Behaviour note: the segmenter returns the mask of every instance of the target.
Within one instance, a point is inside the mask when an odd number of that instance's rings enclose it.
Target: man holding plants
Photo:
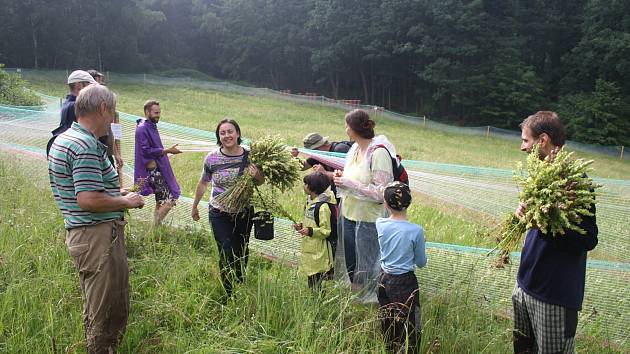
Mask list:
[[[105,135],[114,117],[116,102],[114,94],[105,86],[94,84],[86,87],[79,94],[75,103],[77,119],[68,130],[57,137],[52,144],[48,158],[50,184],[57,204],[64,217],[67,248],[79,272],[81,289],[84,300],[84,323],[88,353],[114,353],[123,336],[128,317],[129,297],[128,267],[124,239],[124,208],[142,208],[144,204],[143,198],[134,192],[121,196],[118,174],[106,156],[106,146],[98,141],[98,137]]]
[[[180,195],[180,188],[176,180],[169,161],[168,154],[177,154],[181,153],[176,144],[168,149],[164,148],[156,125],[160,119],[161,111],[159,102],[155,100],[149,100],[144,105],[144,112],[146,119],[138,119],[135,135],[135,159],[134,184],[141,186],[140,193],[145,196],[155,194],[155,202],[154,221],[155,225],[159,225],[176,203]]]
[[[512,296],[514,316],[514,327],[513,336],[515,353],[574,353],[577,322],[577,312],[581,310],[584,293],[587,252],[595,248],[598,242],[598,228],[596,224],[595,205],[591,204],[590,211],[592,216],[584,215],[579,226],[586,234],[581,234],[574,230],[565,229],[563,234],[545,234],[535,227],[528,230],[522,251],[516,284]],[[565,144],[565,130],[556,113],[548,111],[540,111],[528,117],[521,124],[522,136],[521,150],[530,154],[534,145],[539,145],[540,158],[552,157]],[[521,202],[515,213],[521,219],[524,215],[528,206]]]

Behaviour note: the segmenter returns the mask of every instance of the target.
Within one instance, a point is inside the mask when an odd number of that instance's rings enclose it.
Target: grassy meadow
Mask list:
[[[136,217],[132,217],[126,239],[131,275],[131,312],[126,334],[119,351],[124,353],[385,353],[375,308],[354,304],[349,290],[329,282],[324,293],[317,297],[310,293],[302,276],[281,262],[271,262],[257,255],[251,257],[246,282],[237,288],[235,297],[224,306],[219,303],[222,293],[217,265],[217,251],[212,235],[196,228],[174,229],[167,227],[155,230]],[[0,352],[81,353],[85,352],[78,277],[64,245],[63,221],[48,188],[45,165],[40,161],[22,161],[0,151],[0,182],[6,189],[0,198]],[[269,134],[281,135],[291,145],[301,145],[302,136],[311,131],[318,131],[332,140],[345,140],[343,119],[344,111],[334,108],[178,86],[143,85],[113,78],[110,86],[118,95],[118,110],[141,116],[145,99],[154,98],[161,102],[163,121],[213,131],[216,123],[227,115],[239,121],[244,136],[252,139]],[[473,282],[446,283],[436,291],[427,289],[420,282],[423,323],[422,353],[506,353],[512,350],[510,313],[485,307]],[[377,132],[388,135],[405,159],[512,169],[515,162],[526,158],[515,141],[457,134],[425,129],[420,126],[377,117]],[[491,247],[496,244],[491,235],[496,222],[473,211],[418,194],[409,212],[411,220],[424,226],[428,241],[470,246]],[[171,162],[184,196],[192,197],[200,174],[205,153],[188,152],[171,157]],[[58,97],[65,96],[64,71],[25,73],[32,89]],[[585,331],[577,337],[578,353],[627,353],[627,347],[614,347],[603,332]],[[608,178],[629,178],[630,163],[602,155],[578,153],[579,157],[596,158],[593,175]],[[302,189],[300,185],[281,197],[283,204],[296,217],[301,213],[304,201]],[[448,277],[435,261],[432,271],[418,270],[419,277]],[[127,145],[124,154],[125,160],[133,159],[133,146]],[[458,264],[452,269],[465,275],[467,264]]]
[[[343,110],[329,107],[180,86],[145,85],[141,83],[131,83],[127,78],[116,75],[110,80],[110,86],[118,95],[118,110],[143,117],[142,105],[149,98],[155,98],[161,102],[163,121],[205,130],[214,131],[216,123],[227,115],[239,121],[243,136],[253,139],[269,134],[282,136],[289,145],[301,146],[303,136],[312,131],[317,131],[334,141],[347,139],[344,132]],[[389,120],[375,115],[377,133],[385,134],[396,146],[401,155],[407,159],[498,168],[513,168],[516,161],[524,160],[525,154],[520,151],[518,142],[501,139],[458,134],[428,129],[418,125]],[[410,219],[426,228],[430,241],[482,247],[493,247],[496,241],[489,236],[497,222],[482,214],[421,195],[416,195],[414,204],[410,210]],[[186,152],[171,157],[171,162],[184,196],[192,197],[199,178],[205,153],[199,152]],[[65,72],[59,71],[26,72],[24,78],[30,82],[32,89],[51,95],[60,97],[66,94],[66,87],[63,83]],[[630,163],[602,155],[578,153],[581,157],[595,159],[593,175],[610,178],[624,178],[630,175]],[[280,199],[287,210],[297,217],[301,214],[304,203],[304,198],[301,185],[297,185],[292,192],[285,193]],[[133,145],[126,145],[124,153],[125,159],[133,159]]]
[[[344,287],[327,283],[323,294],[316,296],[308,290],[305,279],[292,268],[255,256],[251,257],[246,282],[237,288],[235,296],[224,306],[219,303],[222,294],[217,265],[216,245],[208,232],[165,228],[152,230],[143,222],[133,219],[127,228],[126,241],[131,272],[131,311],[125,337],[119,349],[122,353],[385,353],[374,307],[354,304],[351,295]],[[45,167],[38,161],[20,161],[5,153],[0,153],[0,182],[7,189],[0,196],[0,344],[0,353],[85,353],[78,277],[64,244],[63,222],[46,185]],[[499,315],[480,308],[471,288],[452,287],[446,292],[422,292],[423,353],[505,353],[511,350],[511,322],[506,314]],[[604,338],[580,337],[577,344],[580,352],[617,353],[618,349],[607,347]]]
[[[143,117],[142,105],[147,99],[154,98],[161,102],[162,120],[204,130],[214,131],[217,122],[228,115],[239,122],[244,136],[252,139],[269,134],[280,135],[291,145],[301,146],[303,137],[309,132],[317,131],[333,140],[346,140],[343,117],[346,111],[325,106],[265,98],[178,86],[171,86],[135,84],[119,80],[114,76],[109,85],[118,95],[118,110]],[[377,134],[384,134],[392,141],[405,159],[486,167],[512,169],[516,161],[525,160],[525,154],[520,151],[520,143],[514,141],[445,132],[424,128],[420,125],[396,121],[374,115]],[[630,174],[630,162],[603,155],[578,152],[577,156],[595,160],[593,176],[609,178],[628,178]],[[67,95],[67,86],[63,85],[65,72],[58,71],[50,72],[26,72],[24,78],[30,82],[32,89],[51,95],[61,97]]]

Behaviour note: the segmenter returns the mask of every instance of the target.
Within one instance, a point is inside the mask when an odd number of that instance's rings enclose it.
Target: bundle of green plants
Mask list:
[[[301,167],[299,161],[293,158],[284,142],[279,137],[271,136],[267,136],[254,142],[250,146],[249,158],[249,163],[255,165],[261,172],[265,179],[265,183],[272,189],[282,192],[289,190],[299,178],[299,174]],[[217,197],[217,202],[225,206],[227,210],[234,211],[239,211],[251,204],[251,201],[255,186],[253,178],[249,173],[245,173],[239,177],[234,185]]]
[[[594,161],[572,158],[573,152],[568,152],[563,148],[555,150],[547,157],[541,159],[538,144],[528,156],[525,169],[520,161],[513,176],[520,188],[519,199],[525,206],[522,217],[511,213],[507,215],[502,224],[499,239],[500,260],[499,264],[508,262],[510,252],[515,250],[523,234],[527,229],[538,228],[543,235],[550,235],[554,237],[564,237],[565,230],[573,230],[581,234],[587,233],[579,226],[584,216],[593,216],[589,210],[595,202],[595,189],[601,187],[593,183],[586,173],[591,170],[588,166]]]

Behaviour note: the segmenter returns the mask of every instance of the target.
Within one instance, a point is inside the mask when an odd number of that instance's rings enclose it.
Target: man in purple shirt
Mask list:
[[[167,149],[163,147],[157,127],[160,117],[161,110],[158,100],[149,100],[144,105],[144,111],[146,119],[138,119],[135,136],[135,160],[134,181],[135,185],[141,185],[140,194],[144,196],[154,194],[156,202],[154,217],[155,224],[159,225],[175,204],[180,195],[180,189],[177,183],[168,158],[168,154],[178,154],[182,152],[177,148],[177,144]]]

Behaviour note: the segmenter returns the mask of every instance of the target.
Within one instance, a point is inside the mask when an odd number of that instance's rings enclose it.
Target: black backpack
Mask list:
[[[327,204],[331,213],[330,218],[331,232],[327,239],[331,246],[333,257],[334,258],[336,251],[338,234],[337,230],[337,226],[338,208],[336,204],[325,202],[317,202],[315,204],[313,217],[315,222],[318,227],[320,226],[319,213],[320,209],[323,204]]]
[[[381,144],[375,146],[375,150],[378,148],[382,148],[386,150],[391,159],[393,176],[395,181],[399,181],[409,186],[409,178],[406,170],[401,162],[402,160],[401,156],[397,154],[396,158],[392,157],[389,151],[385,145]],[[372,165],[370,160],[370,170]]]

